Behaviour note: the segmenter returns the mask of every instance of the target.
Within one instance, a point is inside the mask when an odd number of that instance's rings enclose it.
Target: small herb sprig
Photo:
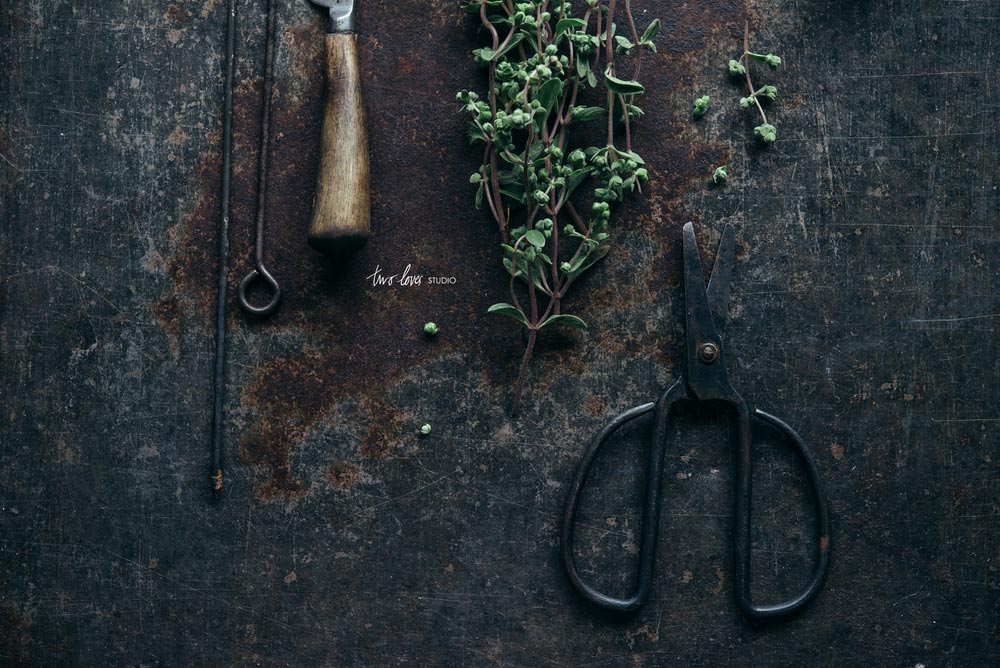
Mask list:
[[[485,203],[500,232],[504,266],[510,275],[509,288],[511,302],[492,305],[488,311],[511,317],[527,329],[527,340],[514,393],[512,412],[518,411],[528,366],[540,329],[557,324],[586,329],[583,319],[561,312],[562,301],[572,283],[608,253],[610,206],[641,186],[648,178],[643,159],[633,151],[630,123],[643,114],[634,99],[645,90],[637,80],[643,62],[637,57],[631,77],[620,78],[614,57],[642,49],[654,52],[659,23],[656,19],[639,35],[628,0],[584,0],[583,15],[574,17],[569,0],[465,0],[464,10],[478,14],[491,45],[472,51],[476,63],[488,69],[488,97],[484,101],[474,92],[462,90],[456,98],[470,118],[468,129],[470,144],[483,144],[482,165],[469,179],[476,187],[476,208]],[[597,121],[607,128],[602,146],[571,148],[570,127]],[[570,198],[579,202],[584,183],[591,183],[589,215],[579,213]],[[603,105],[593,106],[580,102],[588,89],[604,89]],[[616,4],[627,20],[628,36],[616,35]]]
[[[770,144],[776,141],[776,127],[769,123],[760,99],[763,98],[772,101],[777,97],[777,88],[772,85],[764,85],[759,88],[755,88],[750,76],[749,65],[751,61],[766,63],[771,70],[777,69],[781,63],[780,57],[773,54],[761,54],[750,51],[749,46],[749,28],[748,21],[745,25],[743,54],[737,59],[730,60],[728,64],[729,73],[733,76],[744,77],[748,91],[748,96],[740,98],[740,108],[747,109],[755,106],[761,116],[762,124],[754,127],[754,135],[766,144]]]

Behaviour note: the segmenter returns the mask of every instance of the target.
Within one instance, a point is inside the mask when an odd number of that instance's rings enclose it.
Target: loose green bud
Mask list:
[[[728,64],[728,68],[730,75],[736,76],[740,76],[745,74],[746,70],[744,65],[737,60],[731,59]]]
[[[423,329],[424,333],[430,336],[435,336],[438,332],[438,326],[433,322],[429,322],[425,324]]]
[[[421,435],[426,436],[430,434],[432,430],[432,428],[430,424],[426,423],[420,428],[420,431]]]
[[[725,182],[728,178],[727,166],[720,166],[716,167],[712,175],[713,182],[717,184]]]
[[[767,98],[768,99],[773,101],[777,95],[777,88],[772,85],[764,85],[756,94]]]
[[[764,143],[769,144],[776,142],[776,128],[770,124],[763,124],[754,128],[754,132],[755,136],[761,139]]]
[[[693,115],[696,117],[700,117],[704,115],[709,107],[710,103],[710,98],[707,94],[696,99],[693,108]]]
[[[560,264],[560,270],[565,273],[569,273],[571,271],[572,267],[570,263],[568,262],[564,262]]]
[[[748,97],[742,97],[739,103],[741,108],[746,109],[750,107],[753,103],[753,97],[752,96]]]
[[[767,54],[765,57],[765,61],[769,67],[773,70],[777,69],[781,65],[781,60],[779,56],[772,54]]]

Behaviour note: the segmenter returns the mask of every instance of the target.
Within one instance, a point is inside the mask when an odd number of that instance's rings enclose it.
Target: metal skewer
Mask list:
[[[222,452],[223,448],[226,354],[226,312],[228,252],[228,230],[230,218],[230,200],[232,161],[232,128],[235,37],[235,0],[227,0],[226,51],[223,120],[223,152],[221,186],[221,214],[218,237],[218,269],[214,379],[214,405],[211,430],[211,470],[210,476],[213,492],[220,492],[223,486]]]
[[[261,123],[261,140],[259,150],[257,189],[258,199],[256,217],[255,266],[240,283],[238,295],[240,305],[249,313],[259,316],[266,316],[278,308],[282,295],[280,287],[277,281],[264,265],[264,248],[266,209],[267,177],[270,137],[270,115],[273,89],[276,31],[276,0],[269,0],[268,5],[264,87],[262,100]],[[260,278],[270,287],[271,299],[262,306],[255,306],[248,301],[247,290],[251,284]]]

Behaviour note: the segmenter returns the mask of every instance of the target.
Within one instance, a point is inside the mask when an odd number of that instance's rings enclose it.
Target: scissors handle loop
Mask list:
[[[749,421],[744,408],[741,413],[739,465],[737,474],[736,538],[736,587],[740,607],[749,618],[758,621],[763,621],[791,615],[807,605],[818,593],[822,586],[828,571],[830,560],[830,540],[831,532],[829,508],[815,459],[799,435],[785,422],[777,417],[759,409],[754,411],[753,416],[770,425],[786,437],[801,457],[815,502],[818,533],[818,554],[809,580],[803,590],[796,596],[783,602],[774,604],[758,604],[753,601],[750,589],[751,523],[752,498],[751,449]]]
[[[608,423],[587,446],[568,491],[561,531],[561,558],[572,584],[585,599],[598,606],[618,612],[633,612],[645,603],[651,591],[656,544],[661,506],[665,447],[669,417],[673,404],[689,398],[683,381],[678,381],[663,393],[657,402],[640,405],[621,414]],[[600,591],[583,579],[576,565],[574,553],[575,526],[581,493],[600,450],[610,437],[624,425],[655,410],[653,433],[646,461],[647,478],[642,512],[636,585],[628,597],[616,597]],[[803,460],[816,505],[819,536],[819,552],[809,581],[803,591],[793,598],[777,604],[758,604],[753,601],[750,589],[752,470],[752,435],[751,416],[745,402],[735,392],[726,402],[734,406],[737,414],[737,455],[734,552],[735,556],[735,583],[739,606],[750,619],[760,621],[786,616],[798,611],[816,596],[825,580],[830,560],[830,522],[828,504],[823,490],[815,460],[800,437],[787,423],[764,411],[756,410],[753,416],[774,427],[790,441]]]
[[[640,405],[622,413],[605,426],[587,447],[570,487],[564,511],[561,535],[561,550],[564,566],[573,584],[583,597],[598,606],[621,612],[636,611],[648,598],[651,588],[661,501],[665,435],[671,405],[685,397],[685,385],[678,381],[663,393],[657,402]],[[634,590],[628,597],[621,598],[605,594],[583,580],[576,566],[573,548],[576,519],[581,493],[593,464],[601,448],[611,435],[628,423],[654,410],[654,432],[647,454],[646,470],[647,475],[642,514],[639,546],[638,573]]]

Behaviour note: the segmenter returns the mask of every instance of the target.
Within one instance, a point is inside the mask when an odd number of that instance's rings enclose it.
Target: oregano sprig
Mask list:
[[[765,63],[772,70],[777,69],[781,63],[780,57],[774,54],[762,54],[749,51],[749,27],[746,21],[744,35],[744,52],[738,59],[731,59],[728,64],[729,75],[744,77],[749,95],[740,99],[740,106],[744,109],[755,107],[761,116],[762,124],[754,128],[754,135],[766,144],[770,144],[776,141],[776,127],[769,123],[760,98],[772,101],[777,98],[777,88],[772,85],[765,85],[755,89],[751,76],[749,66],[751,61]]]
[[[562,300],[575,281],[608,253],[611,206],[642,186],[649,177],[642,158],[632,150],[631,123],[643,115],[635,97],[645,92],[638,80],[642,59],[636,56],[630,77],[617,70],[615,56],[656,51],[654,40],[661,24],[656,19],[639,35],[628,0],[583,0],[583,13],[575,16],[569,0],[465,0],[464,10],[478,15],[490,44],[472,51],[474,60],[488,71],[488,93],[485,100],[473,91],[461,90],[456,97],[468,117],[469,143],[482,145],[482,165],[469,179],[476,188],[476,207],[485,203],[500,232],[502,260],[509,275],[510,302],[493,305],[488,311],[510,317],[527,329],[527,340],[514,392],[513,413],[518,410],[528,367],[540,329],[554,324],[586,329],[583,319],[562,312]],[[570,130],[588,122],[602,124],[603,146],[577,146]],[[616,12],[627,19],[628,34],[617,36]],[[575,208],[589,202],[589,208]]]

